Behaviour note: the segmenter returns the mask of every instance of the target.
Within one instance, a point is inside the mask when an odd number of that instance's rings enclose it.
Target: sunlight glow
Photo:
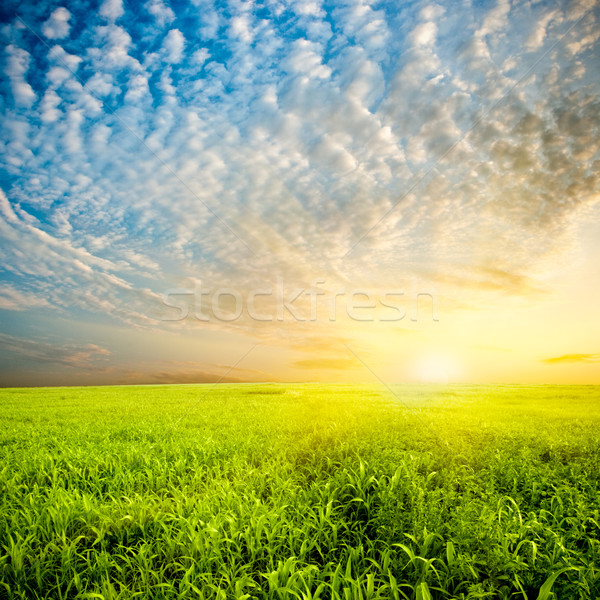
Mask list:
[[[417,379],[422,383],[448,383],[458,381],[460,374],[459,366],[456,360],[442,353],[424,355],[417,363],[416,368]]]

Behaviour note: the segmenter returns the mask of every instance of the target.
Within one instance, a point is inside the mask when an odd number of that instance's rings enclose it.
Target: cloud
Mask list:
[[[446,9],[438,4],[432,3],[422,8],[420,12],[420,17],[426,21],[430,21],[442,17],[446,13]]]
[[[7,284],[0,284],[0,309],[15,311],[22,311],[27,309],[43,307],[49,306],[49,303],[42,297],[34,293],[29,293],[18,290],[14,286]]]
[[[434,22],[429,21],[418,25],[413,30],[411,36],[413,43],[417,46],[434,46],[436,39],[437,27]]]
[[[303,74],[315,79],[327,79],[331,74],[331,69],[327,66],[323,64],[322,49],[320,45],[305,39],[300,39],[293,42],[291,53],[286,62],[286,67],[293,73],[298,73]]]
[[[97,72],[101,73],[107,70],[111,70],[115,71],[126,68],[139,68],[139,63],[128,54],[132,46],[132,41],[131,37],[124,28],[113,24],[109,25],[97,27],[95,31],[95,37],[100,46],[88,49],[88,54],[93,58],[93,65],[97,68]]]
[[[350,359],[334,358],[329,359],[325,358],[320,359],[305,359],[294,362],[295,367],[305,370],[351,370],[356,369],[357,365],[359,364],[357,360]]]
[[[1,154],[6,194],[0,196],[0,258],[10,278],[1,301],[8,307],[25,306],[22,315],[41,309],[62,314],[71,311],[137,327],[163,327],[162,291],[201,280],[214,289],[231,286],[244,294],[283,275],[289,288],[308,286],[322,274],[328,294],[344,286],[368,284],[379,291],[390,282],[422,281],[423,287],[437,285],[456,299],[463,286],[479,298],[507,296],[539,298],[547,288],[543,276],[567,258],[577,223],[598,203],[600,146],[599,89],[593,75],[598,56],[593,9],[562,41],[553,36],[568,10],[499,2],[482,14],[459,3],[375,4],[356,0],[330,5],[310,0],[262,5],[197,1],[187,5],[150,0],[139,19],[130,4],[110,0],[74,28],[59,8],[44,22],[24,6],[23,19],[68,42],[54,45],[44,57],[23,32],[6,23],[5,38]],[[268,334],[245,315],[234,323],[210,323],[213,328],[268,338],[292,348],[308,335],[305,329]],[[333,323],[321,335],[336,340]],[[201,325],[185,322],[186,335]],[[535,28],[521,26],[535,15]],[[530,77],[519,79],[533,65]]]
[[[55,45],[48,52],[48,56],[49,62],[63,66],[71,72],[76,72],[82,60],[82,58],[76,55],[67,53],[61,46]]]
[[[335,8],[332,13],[336,21],[341,27],[347,39],[355,39],[370,54],[377,56],[382,54],[387,43],[391,36],[385,12],[381,10],[373,10],[369,3],[358,0],[343,4]]]
[[[5,49],[6,61],[4,71],[9,78],[13,97],[16,104],[30,107],[36,99],[36,95],[30,84],[26,81],[25,76],[28,70],[30,62],[30,54],[26,51],[10,43]]]
[[[170,6],[161,0],[150,0],[145,6],[149,13],[154,16],[159,26],[163,26],[166,24],[170,23],[175,19],[175,15]]]
[[[92,367],[110,355],[109,351],[95,344],[53,344],[48,342],[22,338],[0,333],[0,351],[8,352],[14,357],[40,364],[52,364],[64,366],[76,369]]]
[[[0,189],[0,211],[4,219],[9,223],[18,223],[19,220],[3,190]]]
[[[71,13],[64,7],[59,7],[52,12],[48,20],[42,25],[42,32],[48,39],[61,39],[66,37],[69,35],[70,27],[69,21],[71,17]]]
[[[465,292],[468,290],[497,291],[507,295],[524,295],[529,297],[543,295],[547,293],[544,289],[531,278],[525,275],[491,266],[472,265],[461,274],[455,273],[451,275],[447,274],[442,274],[435,276],[438,282],[450,285]]]
[[[296,0],[293,4],[294,11],[299,15],[317,17],[323,17],[325,13],[324,12],[321,1],[311,0]]]
[[[248,14],[242,14],[233,17],[231,20],[230,29],[230,36],[234,39],[239,40],[245,43],[252,43],[254,36],[251,29],[251,26]]]
[[[481,37],[502,31],[507,29],[508,25],[508,18],[511,8],[510,0],[498,0],[496,6],[489,10],[486,14],[480,27],[476,32],[476,36]]]
[[[162,384],[185,383],[235,383],[253,381],[277,381],[278,379],[272,375],[262,371],[225,365],[205,364],[201,365],[191,362],[168,361],[155,366],[147,372],[131,373],[127,375],[128,380],[142,381]]]
[[[583,353],[578,353],[574,354],[568,354],[556,357],[541,359],[541,362],[548,364],[577,363],[589,364],[600,363],[600,353],[595,354]]]
[[[124,10],[122,0],[105,0],[100,7],[99,12],[100,15],[108,20],[113,22],[120,18],[124,14]]]
[[[539,49],[544,43],[547,33],[547,29],[552,21],[556,20],[559,22],[563,19],[557,19],[558,16],[557,11],[552,10],[538,18],[537,22],[529,37],[527,38],[526,43],[527,48],[534,50]]]
[[[168,33],[163,44],[163,47],[165,51],[165,60],[170,63],[177,63],[182,60],[185,43],[184,35],[177,29],[171,29]]]

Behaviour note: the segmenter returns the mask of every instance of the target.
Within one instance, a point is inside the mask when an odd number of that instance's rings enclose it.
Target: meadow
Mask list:
[[[600,597],[600,390],[599,386],[393,386],[393,393],[380,386],[297,384],[204,385],[17,389],[0,389],[0,599],[87,598],[358,600],[391,599],[592,599]]]

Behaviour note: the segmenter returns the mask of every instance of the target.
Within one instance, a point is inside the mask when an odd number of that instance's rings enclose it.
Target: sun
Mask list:
[[[446,384],[457,380],[459,376],[459,368],[457,360],[443,353],[434,353],[425,355],[419,359],[416,365],[416,375],[418,380],[423,383],[437,383]]]

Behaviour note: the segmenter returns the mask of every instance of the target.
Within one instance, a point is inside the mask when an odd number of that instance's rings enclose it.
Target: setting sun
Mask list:
[[[425,356],[416,362],[416,371],[419,382],[426,383],[443,383],[445,384],[460,381],[460,371],[456,360],[445,354],[438,353],[434,353]]]

